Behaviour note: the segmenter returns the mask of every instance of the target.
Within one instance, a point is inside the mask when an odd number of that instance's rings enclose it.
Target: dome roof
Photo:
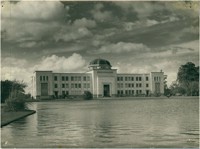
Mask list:
[[[94,59],[94,60],[90,62],[89,66],[90,68],[93,67],[91,68],[102,69],[111,69],[112,66],[111,66],[110,62],[104,59],[99,59],[101,58],[97,59]]]

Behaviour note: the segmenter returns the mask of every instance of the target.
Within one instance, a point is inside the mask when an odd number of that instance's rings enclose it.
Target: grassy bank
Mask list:
[[[5,111],[3,106],[1,106],[1,127],[5,126],[11,123],[27,116],[34,114],[36,111],[32,110],[16,111],[17,112],[13,111]]]

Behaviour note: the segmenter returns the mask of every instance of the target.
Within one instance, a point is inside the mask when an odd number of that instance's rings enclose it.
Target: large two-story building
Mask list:
[[[117,69],[113,69],[109,61],[102,59],[96,59],[91,61],[89,65],[89,70],[84,73],[55,73],[51,71],[35,71],[35,74],[33,78],[34,85],[33,86],[34,89],[33,94],[36,98],[44,99],[46,98],[70,96],[70,95],[74,96],[83,95],[84,91],[90,91],[94,97],[100,97],[123,96],[134,96],[141,95],[160,94],[164,94],[164,81],[166,77],[162,71],[158,72],[152,72],[144,74],[140,74],[134,73],[136,74],[124,73],[117,73]]]

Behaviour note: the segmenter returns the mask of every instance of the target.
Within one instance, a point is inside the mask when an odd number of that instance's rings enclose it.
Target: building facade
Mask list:
[[[152,72],[145,74],[135,74],[121,73],[117,73],[117,69],[113,69],[109,61],[102,59],[96,59],[91,61],[89,65],[89,70],[84,73],[55,73],[51,71],[35,71],[33,79],[33,96],[42,99],[55,97],[54,98],[69,96],[79,96],[84,94],[84,91],[90,91],[94,97],[100,97],[123,96],[148,96],[152,94],[164,94],[164,80],[166,79],[166,75],[164,75],[164,72]]]

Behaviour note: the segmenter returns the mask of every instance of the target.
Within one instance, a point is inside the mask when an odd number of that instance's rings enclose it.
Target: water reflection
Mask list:
[[[199,116],[198,109],[198,99],[175,99],[171,100],[165,99],[161,99],[133,100],[128,99],[124,100],[104,100],[82,101],[52,102],[41,102],[32,104],[30,108],[37,110],[37,113],[2,128],[2,146],[5,147],[125,147],[148,147],[198,147],[199,135],[199,124],[198,120]]]

